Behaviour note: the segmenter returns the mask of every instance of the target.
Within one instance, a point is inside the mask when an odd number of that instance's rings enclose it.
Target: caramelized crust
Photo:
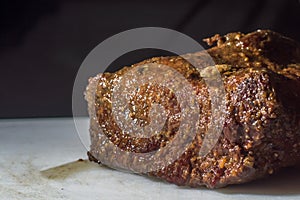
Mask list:
[[[172,183],[194,187],[205,185],[209,188],[216,188],[250,181],[275,172],[284,167],[293,165],[300,161],[300,46],[295,41],[268,30],[260,30],[249,34],[235,33],[230,33],[224,36],[217,35],[205,40],[209,45],[218,44],[206,51],[212,57],[221,75],[226,93],[226,113],[224,126],[218,142],[210,152],[204,157],[198,156],[211,116],[211,102],[207,86],[197,70],[188,62],[184,58],[194,59],[198,63],[205,64],[207,54],[200,52],[179,56],[151,58],[129,67],[125,67],[115,73],[103,73],[90,80],[92,84],[97,79],[97,85],[90,84],[87,89],[86,98],[89,103],[89,113],[96,111],[96,118],[91,117],[91,148],[89,152],[90,160],[103,163],[115,168],[121,168],[129,163],[133,166],[137,161],[128,156],[107,156],[109,141],[124,151],[140,153],[155,151],[166,145],[171,141],[178,130],[180,123],[180,107],[173,91],[167,88],[156,85],[144,85],[131,98],[130,105],[131,111],[130,115],[141,127],[150,123],[149,109],[153,103],[160,103],[168,112],[167,121],[160,132],[148,138],[133,137],[119,128],[112,114],[112,107],[111,100],[115,82],[130,69],[142,64],[156,63],[166,65],[178,71],[192,86],[195,92],[200,109],[199,129],[191,144],[176,161],[161,169],[147,173],[147,175],[154,176]],[[92,90],[96,90],[96,98],[92,97]],[[157,76],[163,78],[163,74],[157,71]],[[99,125],[104,133],[100,134]]]

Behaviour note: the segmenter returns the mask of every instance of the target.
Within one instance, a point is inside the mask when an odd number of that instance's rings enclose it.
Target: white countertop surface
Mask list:
[[[81,162],[73,162],[81,158],[87,159],[85,147],[81,143],[78,136],[71,118],[55,118],[51,119],[32,119],[0,120],[0,199],[33,199],[31,200],[40,199],[201,199],[205,200],[220,199],[228,200],[259,199],[273,200],[278,199],[300,199],[300,167],[289,168],[269,178],[242,185],[232,186],[217,190],[209,190],[205,188],[199,188],[195,189],[179,187],[171,184],[128,173],[120,172],[85,161]],[[88,119],[84,120],[88,127]],[[62,167],[56,167],[62,165]]]

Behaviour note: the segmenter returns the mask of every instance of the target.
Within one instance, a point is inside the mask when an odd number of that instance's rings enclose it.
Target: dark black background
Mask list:
[[[76,73],[86,55],[98,44],[107,38],[115,34],[128,29],[147,26],[153,26],[169,28],[185,33],[200,42],[203,38],[211,36],[217,33],[223,34],[235,31],[248,32],[258,29],[271,29],[300,41],[300,4],[298,0],[249,0],[245,1],[237,0],[224,1],[208,0],[191,0],[187,1],[163,0],[146,1],[122,0],[99,1],[93,0],[48,0],[32,1],[1,1],[0,10],[0,65],[1,69],[0,78],[0,118],[72,116],[71,102],[72,88]],[[113,66],[112,70],[124,65],[128,65],[151,56],[166,53],[155,51],[142,51],[125,56]]]

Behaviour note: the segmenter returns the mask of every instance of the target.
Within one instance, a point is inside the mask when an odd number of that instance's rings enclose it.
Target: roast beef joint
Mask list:
[[[116,83],[130,70],[142,65],[149,66],[153,64],[170,67],[182,76],[193,89],[198,107],[199,117],[196,127],[189,129],[195,135],[190,142],[174,160],[161,168],[139,172],[142,174],[158,178],[181,186],[218,188],[233,184],[239,184],[270,175],[285,167],[296,165],[300,160],[300,47],[296,41],[269,30],[260,30],[247,34],[237,32],[227,34],[223,36],[218,35],[204,40],[212,47],[207,50],[188,54],[181,56],[155,57],[122,69],[114,73],[105,72],[91,79],[85,94],[90,116],[90,131],[91,145],[88,154],[90,160],[115,168],[138,172],[135,167],[143,167],[135,157],[129,156],[133,153],[142,155],[151,152],[158,152],[172,142],[180,130],[179,126],[184,117],[181,111],[179,100],[174,90],[155,84],[141,85],[134,93],[130,94],[128,105],[129,112],[125,112],[137,126],[142,127],[151,124],[151,106],[158,103],[165,111],[166,121],[162,126],[161,130],[146,137],[139,137],[138,134],[133,135],[122,129],[113,113],[112,96]],[[211,57],[220,75],[225,92],[224,99],[225,104],[222,128],[216,142],[206,155],[199,154],[211,119],[211,99],[208,87],[201,73],[185,58],[192,58],[196,62],[205,64],[208,55]],[[157,77],[162,80],[165,75],[158,68],[150,73],[157,73]],[[174,156],[176,152],[170,149],[166,155],[161,153],[167,159]],[[112,146],[117,147],[121,152],[113,152]],[[126,91],[126,84],[120,88]],[[141,75],[147,71],[140,70]]]

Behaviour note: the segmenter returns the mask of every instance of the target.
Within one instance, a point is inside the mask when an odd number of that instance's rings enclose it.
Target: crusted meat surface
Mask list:
[[[210,45],[217,44],[206,51],[213,59],[221,75],[226,93],[226,112],[222,132],[217,143],[208,154],[203,157],[199,153],[211,116],[211,102],[207,86],[200,74],[193,66],[182,57],[178,56],[164,57],[157,57],[146,60],[129,67],[125,67],[115,73],[103,73],[91,79],[86,94],[86,98],[89,104],[90,122],[91,149],[88,153],[90,160],[103,163],[115,168],[121,168],[128,165],[133,166],[138,162],[125,154],[118,156],[108,156],[109,148],[107,143],[112,143],[124,151],[140,153],[156,151],[165,146],[174,138],[180,124],[180,107],[173,91],[158,85],[143,85],[131,98],[130,105],[131,111],[130,115],[132,119],[136,119],[138,125],[142,126],[150,122],[149,109],[153,103],[160,103],[168,112],[167,121],[160,132],[152,135],[148,138],[134,137],[119,128],[112,114],[112,105],[111,100],[115,82],[130,69],[142,64],[156,63],[166,65],[178,71],[192,86],[195,91],[200,110],[199,128],[194,139],[184,152],[173,162],[159,170],[144,173],[159,178],[175,184],[196,187],[204,185],[211,189],[250,181],[274,173],[284,167],[293,165],[300,161],[300,47],[298,43],[277,33],[267,30],[260,30],[248,34],[236,33],[230,33],[224,36],[217,35],[204,40]],[[199,63],[205,62],[207,54],[203,52],[197,52],[183,56],[194,60]],[[157,71],[158,78],[164,78],[163,74]],[[91,115],[95,111],[95,116]],[[100,126],[102,131],[100,135]]]

